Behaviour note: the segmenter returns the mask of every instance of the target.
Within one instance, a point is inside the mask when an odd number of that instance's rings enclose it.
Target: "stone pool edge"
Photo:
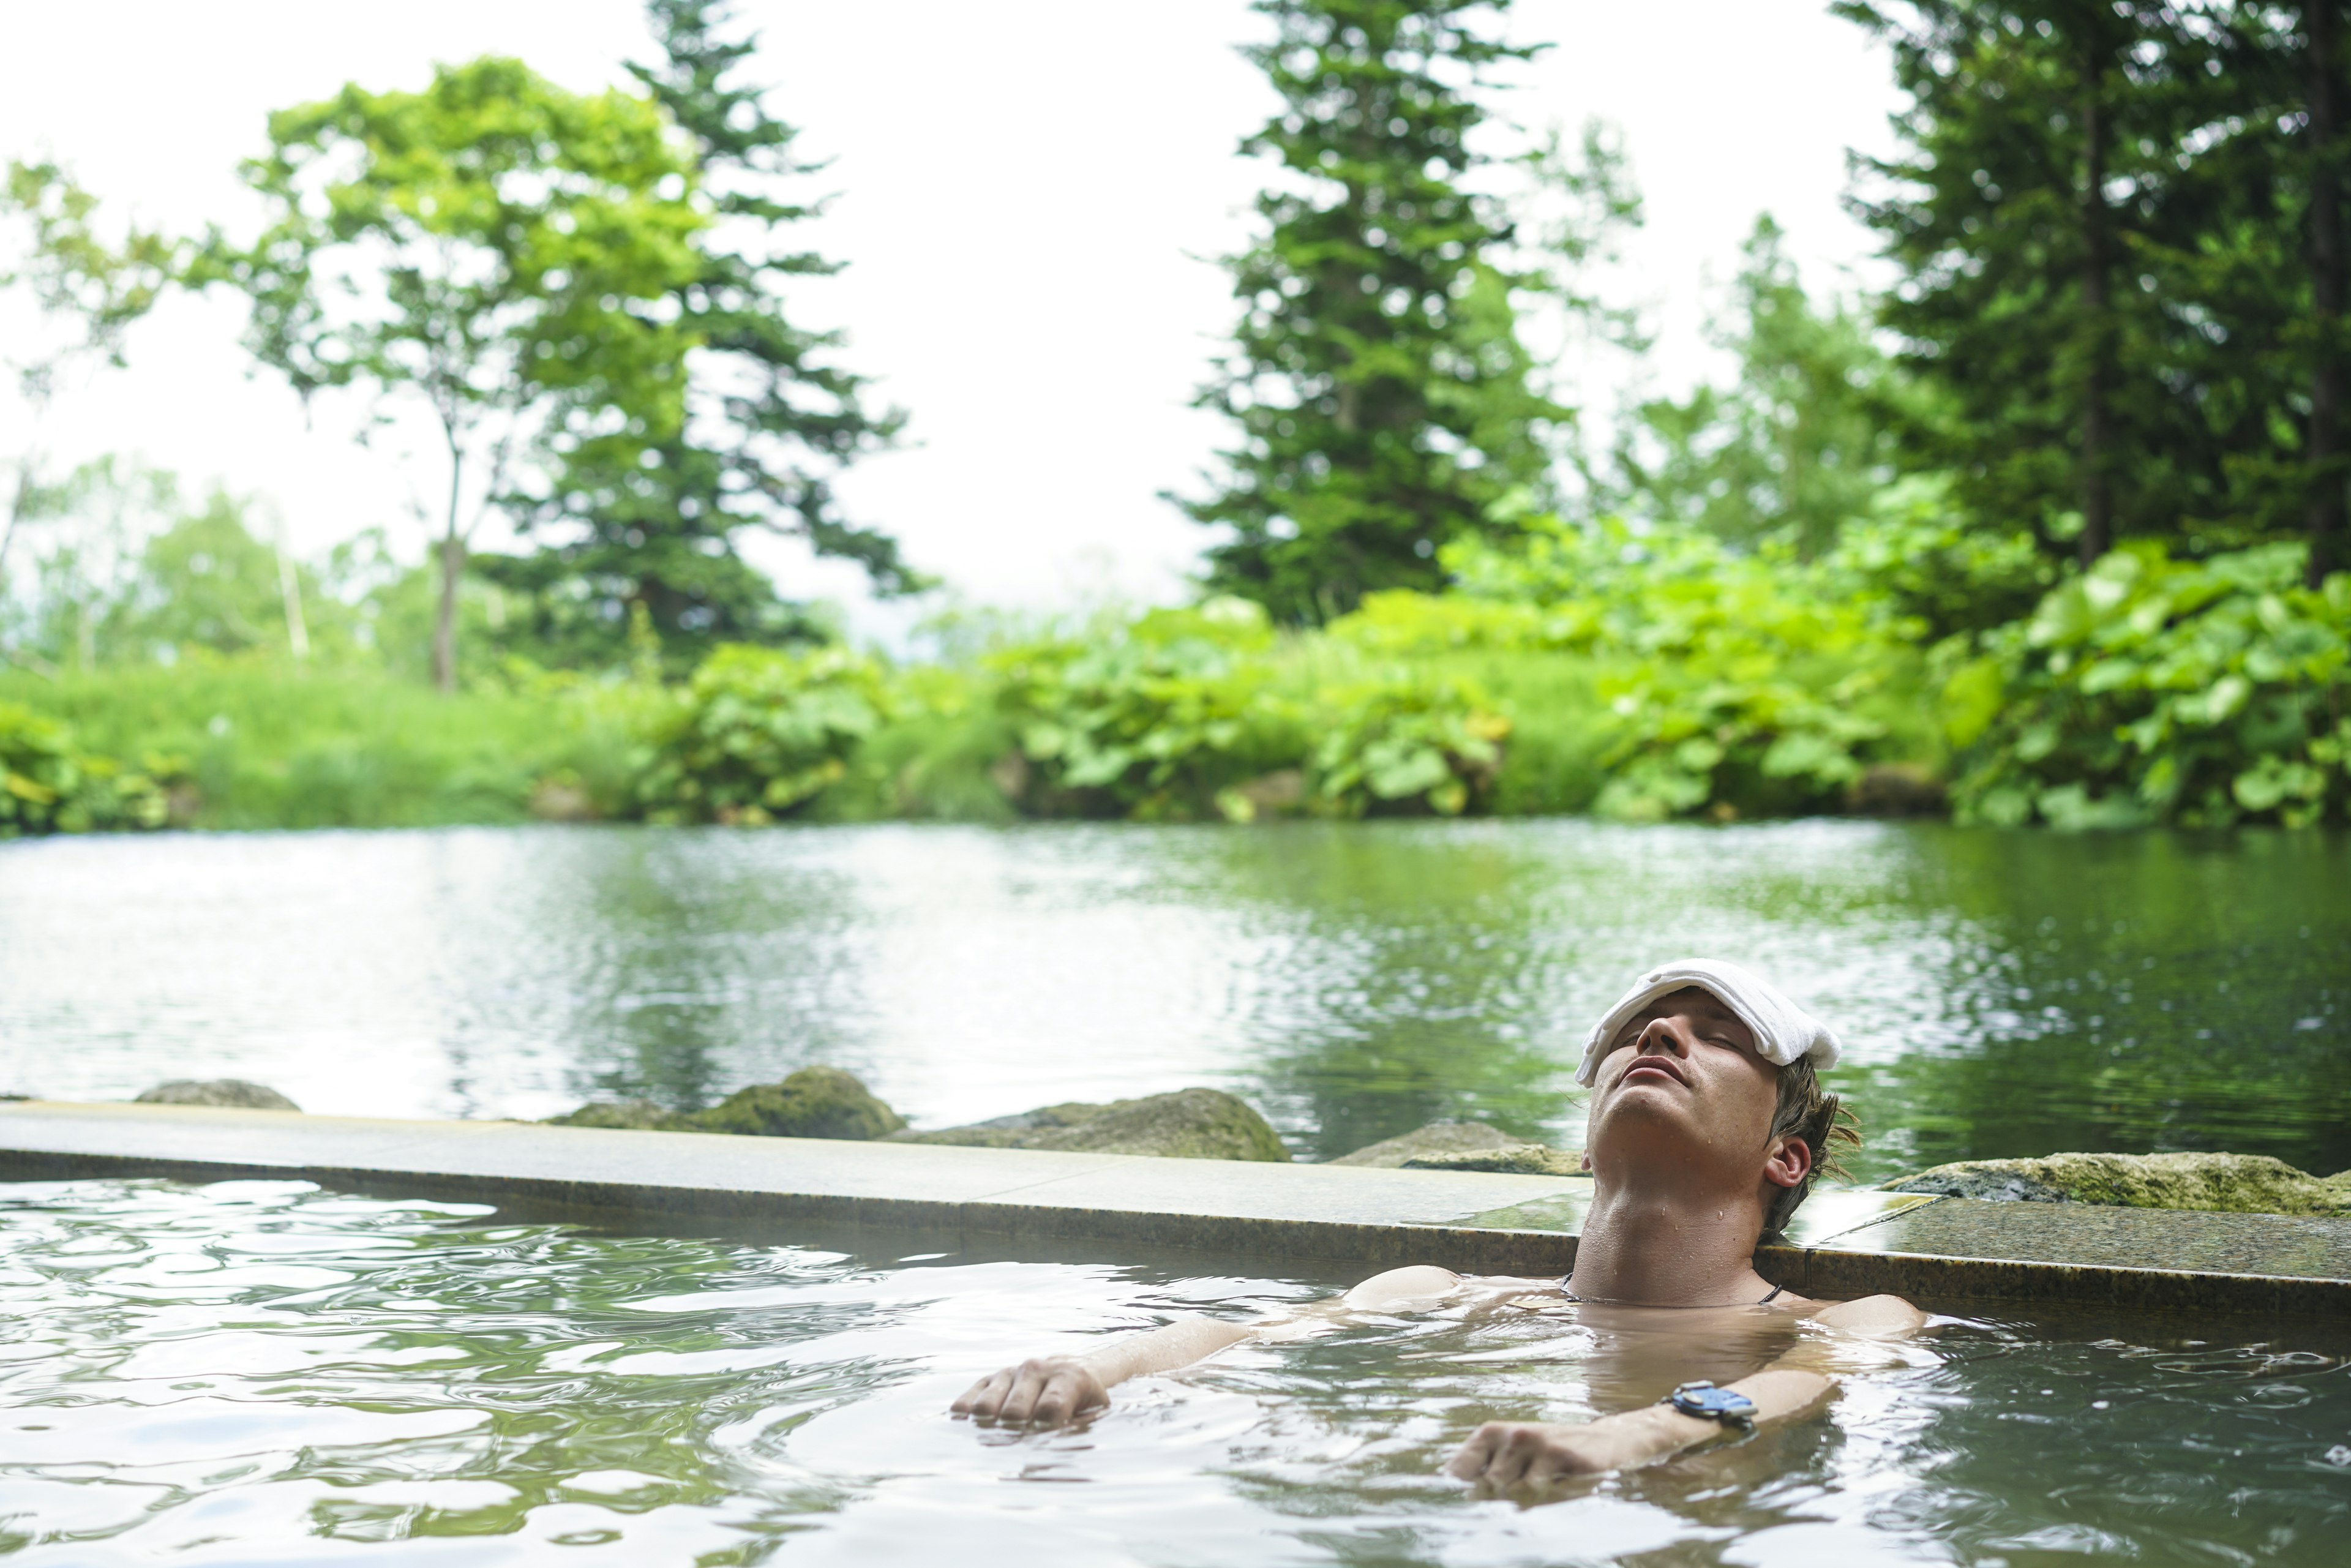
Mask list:
[[[1556,1276],[1571,1268],[1587,1183],[1580,1178],[1361,1168],[551,1127],[518,1123],[397,1121],[172,1106],[0,1103],[0,1180],[68,1179],[92,1176],[293,1179],[387,1196],[530,1204],[575,1215],[786,1221],[1116,1242],[1384,1265],[1429,1261],[1468,1271]],[[1795,1243],[1758,1249],[1758,1270],[1797,1291],[1840,1297],[1887,1291],[1928,1301],[1985,1300],[2083,1303],[2127,1309],[2351,1316],[2351,1221],[2134,1210],[2052,1216],[2050,1207],[1836,1192],[1808,1204]],[[2199,1253],[2228,1267],[2176,1267]]]

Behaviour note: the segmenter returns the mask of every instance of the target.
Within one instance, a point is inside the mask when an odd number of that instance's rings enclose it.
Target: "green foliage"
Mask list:
[[[1865,516],[1845,520],[1821,579],[1833,597],[1858,599],[1881,598],[1895,616],[1915,622],[1929,645],[1957,634],[1986,631],[2026,616],[2060,577],[2059,569],[2027,529],[2004,529],[1967,513],[1954,503],[1947,475],[1904,477],[1876,494]]]
[[[1883,303],[1883,320],[1910,342],[1907,363],[1937,393],[1933,415],[1904,428],[1912,464],[1953,474],[1962,503],[2000,528],[2026,528],[2048,551],[2093,561],[2116,539],[2139,535],[2201,550],[2238,548],[2291,527],[2313,486],[2331,482],[2339,523],[2342,462],[2313,454],[2340,447],[2338,407],[2314,413],[2313,363],[2339,365],[2346,343],[2340,319],[2343,235],[2322,232],[2313,193],[2344,180],[2342,143],[2311,115],[2305,26],[2314,12],[2225,1],[2191,6],[2119,0],[1842,0],[1834,8],[1886,38],[1911,106],[1896,120],[1906,147],[1873,171],[1863,208],[1905,276]],[[2331,312],[2313,292],[2317,275],[2332,270],[2336,300]],[[2319,67],[2320,80],[2343,81],[2340,57]]]
[[[44,402],[53,390],[56,374],[70,358],[92,353],[119,367],[123,361],[123,336],[129,326],[148,313],[183,263],[183,244],[154,231],[131,227],[118,246],[102,239],[94,222],[99,201],[55,162],[27,163],[11,159],[0,179],[0,216],[15,216],[27,228],[21,257],[0,259],[0,289],[25,282],[45,315],[76,325],[75,340],[16,365],[29,397]]]
[[[95,224],[97,200],[54,163],[29,164],[11,160],[0,178],[0,297],[24,286],[36,309],[37,324],[11,322],[5,354],[0,354],[35,428],[57,395],[68,371],[79,363],[123,364],[127,328],[148,312],[182,263],[183,245],[155,232],[131,227],[117,245],[101,238]],[[24,525],[56,517],[71,504],[72,481],[59,484],[48,476],[47,455],[28,439],[9,465],[14,469],[5,510],[0,513],[0,637],[11,631],[5,623],[14,583],[10,575],[11,551]]]
[[[2037,819],[2063,827],[2130,826],[2160,821],[2216,827],[2247,820],[2304,823],[2344,813],[2351,742],[2351,575],[2335,574],[2317,591],[2300,587],[2304,546],[2276,543],[2197,562],[2177,560],[2157,544],[2122,548],[2046,596],[2032,618],[1989,634],[1980,655],[1952,668],[1944,685],[1945,718],[1964,766],[1954,792],[1962,819],[2009,824]]]
[[[249,248],[214,236],[193,277],[231,282],[251,298],[248,347],[303,394],[350,384],[420,399],[440,426],[451,463],[438,552],[444,591],[434,646],[439,684],[455,686],[453,621],[466,539],[491,506],[528,515],[534,467],[542,496],[569,459],[590,452],[640,463],[685,421],[684,361],[699,336],[663,303],[700,270],[693,238],[711,219],[694,195],[693,173],[657,106],[616,89],[585,97],[566,92],[514,60],[491,57],[438,69],[425,91],[373,93],[351,84],[332,99],[272,115],[269,155],[246,163],[245,179],[267,204],[269,225]]]
[[[1012,716],[1019,749],[1011,792],[1029,812],[1178,820],[1215,818],[1243,821],[1290,812],[1348,816],[1401,810],[1458,814],[1486,796],[1499,770],[1510,725],[1473,681],[1455,674],[1363,658],[1336,622],[1329,634],[1276,635],[1252,602],[1217,598],[1194,610],[1153,612],[1085,642],[1051,639],[992,654],[1000,709]]]
[[[443,698],[428,685],[360,665],[303,668],[264,655],[225,659],[197,653],[176,663],[62,672],[54,681],[0,671],[0,702],[16,702],[67,727],[77,747],[103,757],[178,758],[160,776],[171,786],[173,822],[215,829],[366,828],[528,821],[538,780],[567,770],[596,781],[628,745],[627,715],[608,716],[601,688],[573,693],[485,686]]]
[[[1420,807],[1440,815],[1458,815],[1489,793],[1501,768],[1511,723],[1473,680],[1401,669],[1384,678],[1345,684],[1320,695],[1317,742],[1311,778],[1318,801],[1344,815]]]
[[[737,535],[750,528],[796,537],[815,554],[855,560],[885,595],[925,587],[888,535],[844,520],[831,488],[840,469],[893,440],[905,416],[864,407],[864,381],[830,361],[843,337],[792,324],[780,291],[794,279],[834,274],[841,266],[792,246],[795,228],[821,207],[778,199],[779,186],[811,171],[792,152],[798,131],[768,112],[762,89],[738,78],[756,41],[722,39],[732,7],[719,0],[653,0],[647,9],[664,59],[628,67],[682,135],[695,183],[716,222],[689,237],[687,265],[671,279],[662,308],[695,348],[683,367],[684,422],[581,440],[565,449],[561,475],[528,518],[533,534],[549,538],[536,556],[499,566],[505,586],[531,592],[545,631],[559,636],[563,657],[584,664],[611,663],[631,605],[643,606],[674,665],[682,669],[720,643],[813,641],[810,622],[737,554]]]
[[[1765,215],[1746,243],[1729,321],[1717,321],[1711,336],[1739,359],[1739,377],[1727,388],[1703,384],[1684,400],[1660,399],[1643,403],[1620,439],[1614,486],[1622,507],[1660,521],[1696,525],[1736,545],[1783,539],[1809,559],[1831,548],[1848,526],[1870,515],[1879,495],[1895,478],[1896,433],[1917,415],[1917,392],[1876,345],[1867,315],[1839,300],[1822,309],[1810,299],[1782,246],[1782,232]]]
[[[1006,650],[989,661],[1003,681],[999,702],[1014,718],[1028,777],[1017,791],[1030,809],[1053,814],[1122,815],[1155,819],[1199,815],[1217,792],[1298,760],[1305,747],[1304,716],[1275,685],[1274,640],[1259,608],[1247,601],[1221,598],[1194,611],[1154,612],[1123,629],[1085,643],[1060,640]]]
[[[1468,183],[1482,159],[1470,145],[1486,115],[1477,98],[1485,68],[1534,53],[1480,34],[1470,14],[1506,11],[1508,0],[1257,0],[1278,28],[1275,41],[1243,51],[1268,77],[1284,106],[1243,148],[1280,159],[1285,181],[1259,198],[1264,239],[1228,263],[1244,314],[1218,374],[1196,401],[1234,419],[1241,443],[1222,455],[1228,471],[1209,497],[1184,504],[1195,520],[1230,528],[1231,538],[1210,549],[1210,587],[1260,601],[1286,624],[1325,622],[1383,587],[1438,587],[1437,548],[1486,528],[1489,507],[1514,487],[1541,484],[1549,464],[1541,432],[1565,413],[1529,388],[1530,357],[1518,336],[1513,292],[1536,281],[1506,273],[1497,258],[1512,234],[1509,218]]]
[[[170,816],[169,784],[178,766],[171,759],[150,757],[143,770],[128,768],[117,759],[79,750],[67,727],[18,704],[0,701],[0,840],[52,831],[74,832],[162,828]]]
[[[714,652],[645,734],[634,802],[650,821],[709,821],[756,827],[790,813],[846,776],[849,758],[883,722],[891,706],[885,671],[874,660],[837,647],[799,654],[748,645],[729,645]]]
[[[1604,815],[1642,821],[1707,811],[1717,817],[1832,810],[1873,761],[1917,759],[1933,746],[1914,711],[1921,665],[1914,646],[1917,628],[1880,596],[1840,591],[1828,567],[1805,568],[1784,545],[1739,556],[1696,529],[1654,528],[1643,535],[1614,518],[1586,528],[1538,518],[1516,549],[1461,546],[1447,557],[1467,591],[1434,615],[1447,641],[1573,652],[1595,664],[1597,695],[1619,726],[1600,761],[1611,776],[1594,805]],[[1387,644],[1401,649],[1395,605],[1381,608]]]

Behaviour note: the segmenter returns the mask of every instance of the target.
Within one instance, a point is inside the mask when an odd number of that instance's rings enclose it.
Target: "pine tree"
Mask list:
[[[648,16],[664,58],[627,68],[689,139],[699,182],[717,221],[703,237],[698,272],[670,297],[678,322],[699,340],[681,421],[612,430],[588,414],[566,454],[565,476],[540,506],[534,527],[570,536],[535,557],[495,564],[491,575],[536,597],[545,635],[590,653],[614,652],[638,605],[674,657],[687,658],[716,640],[777,641],[823,634],[738,553],[738,536],[749,528],[798,537],[815,554],[855,560],[883,594],[926,587],[888,534],[844,519],[832,487],[839,470],[892,442],[905,415],[866,406],[866,380],[831,361],[842,336],[794,325],[780,291],[791,279],[833,274],[842,265],[791,245],[792,227],[818,214],[820,204],[781,200],[778,187],[813,170],[793,152],[798,130],[768,112],[763,89],[740,79],[757,37],[722,38],[732,19],[730,0],[648,0]]]
[[[1831,547],[1846,523],[1869,514],[1876,497],[1896,475],[1896,431],[1917,419],[1917,392],[1876,344],[1868,315],[1840,299],[1815,306],[1783,248],[1783,233],[1768,215],[1760,218],[1746,245],[1729,314],[1710,333],[1717,344],[1738,357],[1739,375],[1727,388],[1702,384],[1685,399],[1656,399],[1642,404],[1616,448],[1616,502],[1631,511],[1698,525],[1737,545],[1781,538],[1809,558]]]
[[[1487,68],[1535,54],[1477,30],[1472,13],[1505,13],[1510,0],[1256,0],[1277,37],[1242,52],[1265,71],[1285,106],[1241,150],[1279,159],[1285,179],[1258,198],[1264,239],[1228,263],[1243,311],[1229,353],[1195,404],[1228,413],[1240,428],[1213,495],[1179,503],[1197,521],[1231,529],[1230,538],[1209,549],[1209,586],[1259,601],[1290,623],[1319,622],[1349,610],[1372,590],[1440,585],[1437,550],[1456,537],[1493,529],[1489,511],[1515,488],[1541,485],[1550,462],[1542,434],[1566,414],[1530,387],[1531,359],[1517,332],[1513,292],[1529,282],[1501,267],[1513,230],[1499,205],[1464,184],[1482,160],[1469,141],[1488,115],[1479,98]]]
[[[2171,534],[2229,508],[2222,446],[2192,392],[2173,375],[2179,319],[2166,310],[2179,258],[2192,255],[2208,220],[2201,183],[2182,178],[2183,158],[2213,90],[2204,72],[2182,68],[2179,17],[2166,5],[2125,0],[1913,0],[1907,5],[1844,2],[1835,9],[1886,36],[1912,106],[1896,125],[1909,146],[1902,157],[1869,165],[1890,187],[1880,199],[1857,204],[1908,276],[1885,306],[1884,319],[1913,344],[1912,367],[1941,393],[1946,417],[1912,435],[1922,462],[1956,472],[1963,497],[1983,513],[2030,527],[2049,546],[2093,561],[2122,533]]]
[[[2342,0],[2317,0],[2293,9],[2251,3],[2210,6],[2195,38],[2217,101],[2207,120],[2226,132],[2204,139],[2189,169],[2212,208],[2206,233],[2183,267],[2176,312],[2199,329],[2180,336],[2182,371],[2226,440],[2238,531],[2252,538],[2301,533],[2308,541],[2310,585],[2347,566],[2346,535],[2347,354],[2345,182],[2351,144],[2343,120],[2350,110]]]

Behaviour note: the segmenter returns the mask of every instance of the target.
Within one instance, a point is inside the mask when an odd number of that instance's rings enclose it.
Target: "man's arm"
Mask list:
[[[1109,1403],[1109,1388],[1128,1378],[1171,1371],[1191,1364],[1242,1341],[1312,1331],[1347,1312],[1389,1310],[1409,1303],[1441,1300],[1460,1286],[1459,1276],[1440,1268],[1416,1266],[1389,1270],[1363,1282],[1343,1295],[1291,1315],[1247,1323],[1196,1317],[1121,1338],[1083,1355],[1029,1359],[980,1379],[952,1404],[953,1413],[987,1419],[1051,1426],[1063,1424]]]
[[[1659,1404],[1578,1425],[1494,1422],[1484,1425],[1456,1453],[1446,1468],[1455,1477],[1496,1489],[1646,1466],[1719,1437],[1722,1424]],[[1761,1426],[1811,1415],[1822,1406],[1834,1387],[1834,1358],[1819,1354],[1816,1342],[1792,1352],[1761,1371],[1726,1385],[1754,1403],[1753,1424]],[[1927,1315],[1896,1296],[1877,1296],[1831,1305],[1811,1321],[1851,1337],[1883,1340],[1910,1337],[1926,1324]]]

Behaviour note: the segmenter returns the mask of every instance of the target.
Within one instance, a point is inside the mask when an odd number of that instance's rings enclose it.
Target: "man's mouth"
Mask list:
[[[1636,1075],[1654,1074],[1687,1087],[1687,1078],[1678,1064],[1667,1058],[1651,1056],[1643,1058],[1628,1068],[1622,1082],[1627,1083],[1635,1082]]]

